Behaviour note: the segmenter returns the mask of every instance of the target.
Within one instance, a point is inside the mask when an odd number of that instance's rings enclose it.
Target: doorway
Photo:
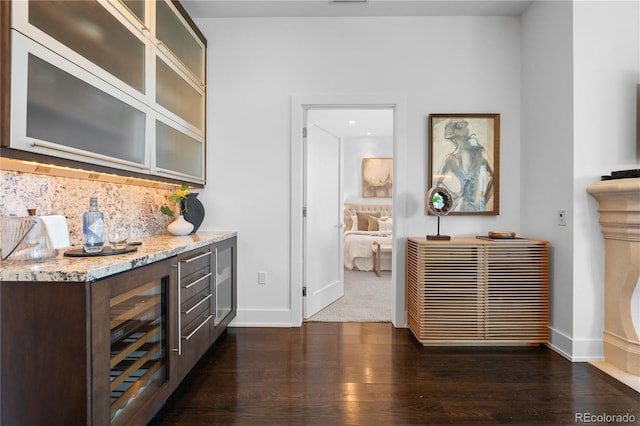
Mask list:
[[[392,324],[396,327],[406,327],[406,308],[404,279],[405,271],[405,250],[408,233],[408,216],[418,211],[418,203],[408,195],[409,181],[406,172],[409,162],[407,152],[407,101],[403,94],[391,93],[368,93],[370,94],[318,95],[296,95],[291,97],[291,121],[290,170],[291,174],[290,185],[290,304],[288,308],[291,327],[301,327],[303,320],[303,170],[303,112],[309,109],[343,109],[348,108],[365,109],[388,108],[394,111],[394,145],[393,162],[394,166],[393,189],[393,246],[392,265],[393,273],[391,278],[393,291],[392,310]]]
[[[375,182],[387,182],[386,187],[381,187],[373,194],[368,183],[370,170],[364,165],[373,163],[389,167],[393,164],[394,142],[394,109],[389,107],[304,108],[303,120],[306,131],[303,141],[304,184],[303,245],[303,318],[310,321],[351,322],[391,322],[393,301],[391,249],[393,242],[391,228],[393,207],[392,188],[392,169],[378,172]],[[365,212],[370,223],[354,224],[350,216],[355,210]],[[378,263],[372,248],[373,241],[383,243],[382,261]],[[374,216],[379,216],[387,229],[380,229]]]

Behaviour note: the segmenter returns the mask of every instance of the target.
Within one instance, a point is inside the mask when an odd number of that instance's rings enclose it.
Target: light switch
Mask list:
[[[258,284],[266,284],[267,279],[266,274],[266,272],[259,272],[258,275]]]

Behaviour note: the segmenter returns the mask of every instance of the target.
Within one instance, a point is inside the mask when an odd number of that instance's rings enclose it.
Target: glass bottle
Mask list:
[[[98,210],[98,204],[97,197],[90,197],[90,209],[83,214],[83,250],[88,253],[98,253],[102,252],[104,245],[104,214]]]

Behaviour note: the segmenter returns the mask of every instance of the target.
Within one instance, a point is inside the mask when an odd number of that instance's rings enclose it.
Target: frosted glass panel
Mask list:
[[[182,23],[168,5],[163,0],[159,0],[156,5],[156,32],[157,38],[169,48],[175,56],[201,80],[199,81],[204,81],[203,76],[203,71],[204,52],[203,47],[199,44],[191,33]]]
[[[156,102],[200,129],[203,128],[202,118],[203,114],[203,95],[197,91],[167,65],[158,57],[156,59]]]
[[[136,37],[103,7],[94,1],[29,1],[29,22],[52,37],[140,92],[144,94],[145,54],[145,47],[143,42]]]
[[[128,9],[143,23],[145,23],[145,4],[144,0],[122,0],[122,3],[127,6]]]
[[[204,153],[203,146],[204,142],[195,139],[159,121],[156,121],[156,165],[157,167],[182,173],[190,176],[203,177],[203,157]]]
[[[27,125],[27,136],[50,142],[141,164],[145,164],[145,114],[133,107],[34,56],[29,53],[28,66]]]
[[[223,321],[226,316],[232,312],[233,306],[233,277],[232,248],[217,251],[216,286],[216,312],[215,323],[216,325]]]

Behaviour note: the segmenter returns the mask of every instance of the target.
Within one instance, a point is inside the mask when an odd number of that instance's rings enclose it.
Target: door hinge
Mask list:
[[[307,206],[303,207],[303,217],[305,217],[306,219],[307,215],[307,207],[305,207]]]
[[[307,128],[305,127],[303,127],[302,132],[302,136],[303,138],[307,138]]]
[[[306,297],[307,293],[306,295],[307,291],[307,287],[305,286],[303,286],[302,291],[303,298],[304,297]]]

